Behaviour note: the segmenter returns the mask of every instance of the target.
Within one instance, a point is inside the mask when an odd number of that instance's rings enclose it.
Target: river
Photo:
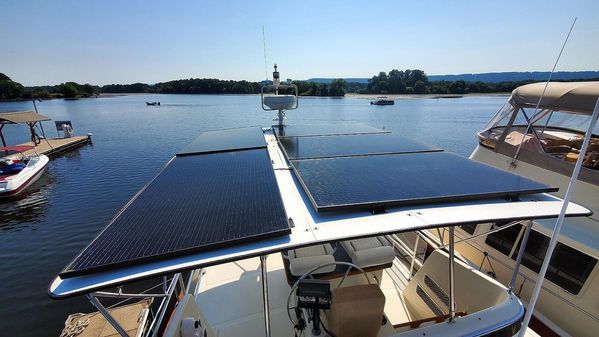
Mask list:
[[[91,241],[125,203],[180,149],[205,130],[254,125],[269,126],[275,114],[261,110],[259,95],[128,95],[104,98],[72,100],[51,100],[36,103],[39,112],[55,120],[71,120],[76,134],[93,133],[93,143],[51,159],[47,172],[37,183],[16,199],[0,204],[0,329],[2,336],[58,336],[69,313],[90,312],[95,310],[83,297],[59,301],[48,299],[47,288],[53,277]],[[344,123],[362,123],[389,130],[411,139],[435,145],[467,157],[476,146],[476,134],[507,99],[502,96],[468,96],[463,98],[441,99],[401,99],[392,106],[370,106],[368,100],[359,98],[300,98],[299,109],[287,112],[287,124]],[[8,126],[3,129],[6,140],[11,145],[27,141],[28,129],[22,126]],[[0,112],[34,109],[31,102],[0,102]],[[56,136],[54,122],[44,122],[44,129],[47,136]],[[145,101],[161,101],[161,106],[146,106]]]

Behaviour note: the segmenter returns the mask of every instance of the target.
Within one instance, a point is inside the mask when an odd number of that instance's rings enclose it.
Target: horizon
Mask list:
[[[52,85],[70,81],[96,85],[142,83],[150,84],[188,78],[212,78],[258,82],[265,79],[262,25],[266,30],[267,73],[270,78],[273,63],[278,63],[281,77],[302,80],[313,78],[370,78],[381,71],[412,69],[421,69],[429,75],[445,75],[505,72],[546,72],[551,70],[574,17],[579,18],[555,71],[599,71],[598,45],[599,25],[592,14],[599,12],[599,3],[589,0],[545,2],[541,1],[492,3],[468,1],[432,4],[338,2],[266,3],[248,3],[240,1],[221,3],[181,1],[149,4],[142,1],[120,3],[116,1],[81,3],[72,0],[56,3],[38,0],[0,3],[0,36],[4,49],[0,56],[1,72],[25,86]]]

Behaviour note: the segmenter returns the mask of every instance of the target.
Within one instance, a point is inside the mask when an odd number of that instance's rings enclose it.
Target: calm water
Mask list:
[[[270,125],[275,113],[261,111],[259,96],[159,95],[132,95],[119,97],[70,101],[55,100],[38,103],[39,112],[55,120],[72,120],[76,134],[93,133],[93,144],[52,159],[47,172],[36,184],[16,200],[0,205],[0,336],[58,336],[69,313],[95,311],[88,302],[80,298],[58,301],[51,300],[45,295],[50,281],[75,255],[89,243],[114,215],[176,152],[204,130],[253,125]],[[402,100],[393,106],[370,106],[365,99],[301,98],[299,110],[287,112],[287,124],[307,124],[334,122],[359,122],[387,129],[416,140],[436,145],[465,156],[469,155],[476,145],[475,132],[482,128],[506,98],[494,96],[436,100],[432,99]],[[10,145],[27,141],[27,128],[5,127],[5,137]],[[33,109],[30,102],[0,103],[0,112]],[[53,137],[56,133],[53,122],[45,123],[46,134]],[[161,107],[146,106],[144,101],[161,101]]]

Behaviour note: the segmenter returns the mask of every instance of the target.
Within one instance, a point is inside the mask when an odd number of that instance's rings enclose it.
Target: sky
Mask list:
[[[510,71],[550,71],[574,18],[579,18],[556,70],[566,71],[599,70],[599,0],[542,1],[513,0],[491,1],[332,1],[199,1],[142,1],[0,0],[0,72],[25,85],[51,85],[69,81],[101,85],[113,83],[152,83],[185,78],[212,78],[259,81],[265,79],[265,69],[262,26],[266,27],[266,55],[269,77],[274,63],[278,63],[282,78],[305,79],[316,77],[371,77],[379,72],[394,69],[422,69],[428,74],[453,74]]]

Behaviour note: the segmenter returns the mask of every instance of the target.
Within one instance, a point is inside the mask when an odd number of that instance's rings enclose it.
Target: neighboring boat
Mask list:
[[[456,224],[495,222],[553,217],[558,215],[563,201],[544,193],[555,189],[386,132],[361,125],[283,125],[282,110],[298,107],[287,99],[268,109],[279,110],[277,125],[269,128],[251,127],[205,132],[181,151],[117,215],[99,235],[51,282],[49,293],[55,300],[84,294],[105,319],[92,327],[86,315],[70,317],[64,332],[77,331],[84,337],[98,336],[108,323],[123,337],[131,335],[178,337],[287,336],[513,336],[520,331],[524,308],[518,298],[503,285],[454,256],[453,234],[447,247],[436,249],[419,247],[418,232],[430,228],[444,228],[452,235]],[[129,313],[115,313],[121,306],[108,309],[99,301],[102,297],[136,302],[144,298],[155,298],[151,311],[141,304]],[[587,216],[590,210],[570,203],[567,216]],[[158,284],[140,293],[134,282],[154,278]]]
[[[560,188],[556,195],[563,198],[576,161],[581,154],[580,148],[599,97],[599,82],[569,82],[565,83],[550,83],[545,90],[546,83],[529,84],[516,88],[506,103],[478,135],[479,144],[472,154],[471,159]],[[551,330],[559,335],[594,336],[599,329],[599,262],[599,169],[599,128],[595,126],[573,196],[574,201],[592,210],[594,214],[585,218],[566,218],[535,309],[535,316],[539,321],[535,330],[543,334]],[[526,232],[526,221],[509,227],[504,221],[463,225],[457,232],[464,241],[456,249],[469,261],[495,277],[505,285],[511,280],[518,249]],[[534,221],[519,274],[514,285],[515,293],[525,302],[529,301],[547,245],[555,227],[555,219]],[[436,231],[429,231],[429,236],[436,236]],[[493,234],[496,229],[506,228]],[[527,133],[529,121],[531,126]]]
[[[49,161],[48,157],[44,155],[38,155],[29,157],[22,156],[20,157],[15,156],[5,157],[0,160],[0,198],[16,196],[38,180],[44,172]],[[21,152],[35,148],[32,146],[14,146],[12,147],[0,147],[0,151],[12,151]]]
[[[373,105],[394,105],[394,100],[388,99],[387,97],[383,96],[381,97],[377,97],[379,98],[375,101],[371,101],[370,104]]]
[[[160,104],[160,102],[146,102],[146,105],[151,106],[159,106]]]

